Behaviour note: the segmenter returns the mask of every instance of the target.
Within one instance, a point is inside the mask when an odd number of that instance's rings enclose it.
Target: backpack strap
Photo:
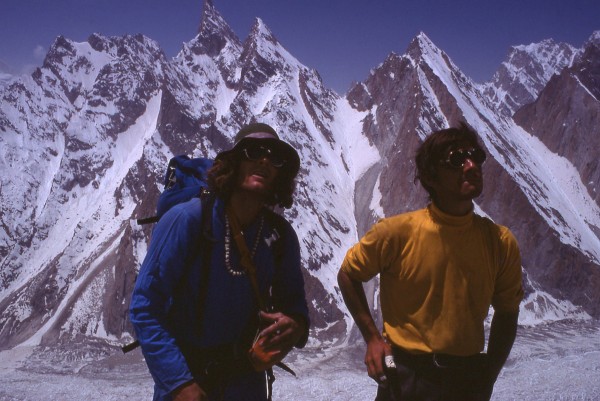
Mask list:
[[[232,235],[237,245],[241,257],[240,261],[246,272],[251,282],[252,287],[254,291],[256,300],[260,310],[267,312],[267,305],[260,292],[256,276],[256,267],[252,259],[251,254],[244,239],[244,236],[239,221],[233,212],[230,207],[226,207],[226,214],[232,229]],[[267,389],[268,401],[272,400],[272,386],[275,378],[272,367],[266,368],[267,382]],[[295,372],[282,361],[278,361],[274,365],[295,376]],[[278,233],[279,237],[274,239],[275,244],[283,242],[281,237],[282,233]],[[281,262],[276,260],[276,263]]]
[[[200,285],[198,289],[198,314],[196,322],[196,331],[200,336],[204,315],[204,306],[207,295],[208,289],[209,274],[211,269],[210,262],[212,258],[212,251],[215,240],[212,229],[212,221],[214,205],[216,197],[214,193],[204,187],[200,194],[201,208],[201,225],[200,248],[202,253],[201,272],[201,276]]]

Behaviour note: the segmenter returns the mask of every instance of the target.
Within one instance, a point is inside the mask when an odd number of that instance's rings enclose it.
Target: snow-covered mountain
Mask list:
[[[535,102],[525,105],[515,114],[515,121],[529,132],[536,136],[553,152],[569,160],[576,167],[587,190],[596,203],[600,203],[600,173],[598,153],[600,146],[600,84],[600,30],[588,40],[583,50],[570,66],[551,78]]]
[[[570,65],[580,50],[566,43],[555,43],[551,38],[538,43],[511,47],[506,62],[503,62],[490,81],[482,85],[482,90],[492,102],[498,112],[507,116],[511,116],[521,107],[534,101],[553,75],[560,73],[564,68]]]
[[[542,136],[503,112],[497,99],[517,99],[518,86],[480,86],[472,82],[423,33],[414,38],[404,55],[391,54],[343,98],[324,86],[317,72],[305,66],[288,52],[259,18],[246,39],[241,42],[209,0],[205,1],[199,33],[170,61],[155,41],[141,35],[108,38],[95,34],[80,44],[63,37],[56,38],[42,66],[30,76],[10,81],[0,94],[0,350],[22,343],[43,344],[97,338],[114,343],[125,342],[131,330],[126,316],[131,291],[152,227],[136,225],[134,218],[153,214],[167,160],[177,154],[212,156],[231,144],[238,127],[252,120],[268,122],[300,152],[302,163],[295,206],[286,213],[300,236],[312,320],[311,345],[327,345],[344,341],[352,327],[334,278],[346,250],[378,218],[425,205],[426,195],[414,182],[413,152],[427,133],[464,119],[478,130],[491,157],[485,168],[487,190],[477,203],[479,211],[512,228],[521,244],[528,285],[528,297],[523,308],[523,323],[572,316],[600,316],[600,296],[595,289],[600,279],[600,210],[596,196],[598,164],[588,170],[578,164],[578,153],[567,154],[547,143]],[[572,59],[575,50],[551,53],[556,72],[562,65],[579,72],[577,94],[597,93],[597,78],[585,68],[600,63],[600,56],[592,51],[598,38],[592,35],[579,64]],[[543,87],[552,78],[543,74],[528,77],[528,69],[512,77],[522,83],[534,79]],[[597,94],[581,110],[581,117],[599,104]],[[579,109],[573,105],[570,117],[575,119]],[[584,153],[584,138],[577,137]],[[541,60],[534,50],[529,57]]]

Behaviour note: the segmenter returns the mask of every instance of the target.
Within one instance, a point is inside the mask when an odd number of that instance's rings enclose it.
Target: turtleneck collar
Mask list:
[[[434,203],[430,203],[427,208],[429,214],[432,220],[437,224],[449,227],[458,228],[464,228],[470,226],[473,220],[474,212],[473,214],[473,209],[465,215],[461,216],[456,216],[445,213],[438,208]]]

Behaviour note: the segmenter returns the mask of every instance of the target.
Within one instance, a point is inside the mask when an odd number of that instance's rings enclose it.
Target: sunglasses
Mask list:
[[[478,148],[473,148],[469,149],[459,149],[450,151],[446,160],[441,161],[452,168],[460,169],[464,167],[467,159],[469,159],[473,162],[478,165],[482,165],[486,159],[486,155],[484,151]]]
[[[259,161],[263,159],[263,158],[267,158],[272,165],[276,168],[282,168],[286,162],[277,152],[270,148],[262,145],[256,145],[254,146],[249,146],[245,147],[242,151],[247,160],[254,161]]]

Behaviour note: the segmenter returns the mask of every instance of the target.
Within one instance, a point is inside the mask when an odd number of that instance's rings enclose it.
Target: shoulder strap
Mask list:
[[[260,310],[264,311],[268,311],[267,305],[260,292],[256,276],[256,267],[252,259],[251,254],[244,239],[243,232],[237,218],[228,206],[226,212],[232,231],[232,235],[235,241],[241,256],[240,261],[251,282],[252,287]],[[276,238],[272,238],[273,244],[273,251],[275,259],[276,267],[279,267],[283,259],[284,247],[283,235],[285,228],[282,222],[284,218],[269,211],[268,212],[269,218],[273,224],[273,228],[279,231]]]
[[[265,302],[261,295],[257,281],[256,274],[256,268],[252,260],[250,252],[246,244],[241,227],[237,218],[229,206],[226,209],[226,214],[232,229],[232,235],[235,240],[241,255],[241,263],[250,279],[260,310],[267,311]],[[272,400],[272,385],[275,379],[272,368],[267,368],[268,401]],[[296,376],[294,371],[282,361],[281,361],[274,364],[294,376]],[[282,238],[278,238],[274,240],[279,243]],[[283,232],[278,234],[281,236]]]
[[[198,289],[198,315],[196,321],[196,327],[198,335],[201,334],[204,312],[204,306],[208,290],[210,267],[210,263],[212,256],[213,245],[215,241],[212,230],[212,223],[213,209],[215,201],[215,194],[205,188],[200,192],[201,208],[201,223],[200,248],[202,253],[201,272],[201,278],[200,285]]]

